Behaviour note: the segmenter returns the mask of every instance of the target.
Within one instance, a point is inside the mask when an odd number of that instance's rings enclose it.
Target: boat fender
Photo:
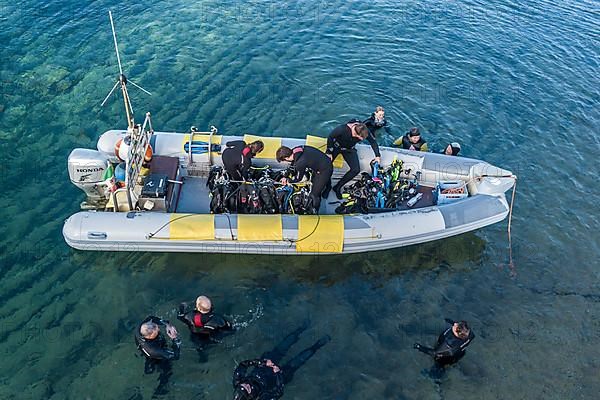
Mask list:
[[[125,136],[124,138],[120,139],[116,142],[114,151],[117,158],[121,161],[126,161],[128,157],[129,146],[131,140],[130,136]]]
[[[151,146],[149,144],[148,146],[145,153],[144,160],[147,164],[148,163],[152,160],[153,154],[153,150]]]

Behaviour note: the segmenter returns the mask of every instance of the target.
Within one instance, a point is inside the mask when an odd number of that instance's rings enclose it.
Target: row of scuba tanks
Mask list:
[[[411,169],[403,170],[403,161],[395,159],[389,167],[384,170],[377,161],[371,163],[372,174],[364,172],[360,175],[359,179],[344,188],[342,204],[336,208],[335,212],[339,214],[388,212],[398,209],[404,202],[409,208],[414,206],[422,197],[422,193],[418,193],[419,186],[420,172],[413,174],[413,179],[406,179],[407,176],[411,176]]]
[[[289,179],[296,174],[293,167],[279,171],[273,170],[269,167],[251,169],[249,179],[244,182],[235,182],[229,179],[227,172],[220,166],[216,166],[211,169],[207,182],[211,197],[210,206],[211,213],[270,214],[316,214],[310,196],[311,186],[310,182],[312,172],[307,170],[305,180],[298,184],[284,185],[279,183],[282,178]],[[396,210],[403,204],[411,208],[422,198],[422,194],[418,193],[420,173],[414,174],[412,179],[404,178],[411,175],[411,169],[404,170],[402,160],[394,160],[388,168],[384,169],[377,163],[371,163],[372,173],[363,172],[358,180],[344,188],[343,199],[335,210],[338,214],[386,212]]]
[[[280,171],[274,171],[270,167],[258,168],[251,168],[249,179],[243,182],[235,182],[229,179],[227,172],[220,166],[215,166],[210,171],[207,183],[210,193],[210,209],[212,214],[228,213],[251,214],[316,214],[310,197],[311,183],[310,185],[311,171],[306,172],[306,181],[298,184],[284,185],[278,182],[283,178],[289,179],[296,174],[293,167]]]

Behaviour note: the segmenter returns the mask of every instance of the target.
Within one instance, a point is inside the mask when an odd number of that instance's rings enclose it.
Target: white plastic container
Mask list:
[[[466,184],[464,181],[442,181],[437,184],[436,192],[437,204],[440,205],[454,202],[468,197],[468,192]],[[442,193],[443,190],[450,189],[459,189],[462,188],[464,193],[452,193],[446,194]]]

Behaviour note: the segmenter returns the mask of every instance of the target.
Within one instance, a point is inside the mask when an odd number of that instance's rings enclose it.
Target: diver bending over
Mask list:
[[[263,150],[264,146],[263,141],[255,141],[249,144],[247,144],[241,140],[231,141],[226,143],[226,149],[223,151],[221,156],[224,167],[228,174],[230,179],[236,181],[247,180],[251,165],[251,159]]]
[[[285,146],[280,147],[275,154],[278,162],[286,161],[291,163],[295,170],[295,175],[291,181],[293,183],[300,181],[304,176],[306,169],[310,168],[313,172],[311,180],[312,184],[310,195],[315,215],[319,213],[321,197],[326,198],[331,190],[331,177],[333,173],[333,166],[329,157],[315,147],[306,146],[298,146],[292,149]]]
[[[339,126],[332,130],[327,139],[327,146],[326,153],[333,162],[340,153],[348,165],[349,169],[336,185],[332,187],[338,199],[342,200],[342,195],[341,191],[344,185],[349,182],[360,173],[360,164],[358,154],[355,145],[360,142],[366,139],[370,144],[375,155],[374,161],[380,162],[380,151],[375,138],[366,125],[358,120],[353,119],[347,123]]]
[[[282,366],[278,365],[291,346],[298,341],[300,334],[306,329],[307,323],[289,335],[271,351],[265,353],[258,359],[242,361],[236,368],[233,376],[234,400],[268,400],[280,398],[283,394],[284,385],[291,381],[296,370],[315,354],[317,350],[326,344],[331,339],[327,334],[310,347],[304,350]]]

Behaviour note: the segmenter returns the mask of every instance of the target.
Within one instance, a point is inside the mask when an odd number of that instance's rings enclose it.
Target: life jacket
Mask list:
[[[421,136],[417,143],[412,143],[409,139],[408,134],[407,134],[402,137],[402,147],[405,149],[410,149],[412,145],[416,151],[421,151],[421,149],[426,143],[426,142]]]
[[[194,326],[199,328],[204,326],[204,324],[202,320],[202,314],[199,312],[198,312],[194,314],[193,321]]]

